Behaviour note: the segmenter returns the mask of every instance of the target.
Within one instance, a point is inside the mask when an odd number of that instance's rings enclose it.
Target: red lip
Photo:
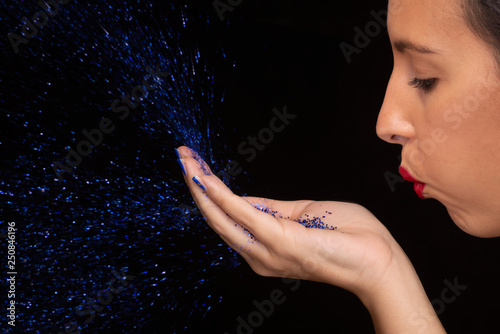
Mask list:
[[[414,189],[417,194],[419,198],[423,199],[425,198],[423,194],[424,189],[426,185],[423,183],[416,180],[406,169],[401,166],[399,168],[399,172],[405,180],[409,181],[414,183]]]

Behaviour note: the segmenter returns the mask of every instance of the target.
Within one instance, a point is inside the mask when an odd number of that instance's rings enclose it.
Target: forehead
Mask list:
[[[398,39],[407,39],[419,43],[432,44],[438,47],[444,44],[451,43],[455,43],[463,34],[469,30],[463,15],[462,0],[389,0],[388,15],[388,29],[391,40]]]

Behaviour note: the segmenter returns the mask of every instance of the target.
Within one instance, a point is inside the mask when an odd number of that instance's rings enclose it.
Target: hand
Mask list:
[[[188,186],[195,201],[210,226],[224,241],[241,255],[258,275],[305,279],[327,283],[347,289],[357,295],[370,312],[377,333],[412,333],[441,334],[445,332],[433,308],[409,259],[388,231],[367,209],[355,204],[338,202],[284,201],[250,197],[240,197],[234,194],[210,170],[207,164],[194,152],[186,147],[180,147],[178,152]],[[323,223],[336,229],[305,228],[300,222],[304,220],[320,218]],[[257,210],[254,205],[264,210]]]
[[[265,276],[287,277],[305,279],[333,284],[352,291],[359,296],[372,291],[388,280],[394,259],[403,257],[404,253],[388,231],[368,210],[356,204],[337,202],[292,201],[289,202],[249,197],[243,198],[235,195],[212,173],[207,165],[192,151],[186,147],[182,147],[178,149],[186,172],[185,178],[195,201],[209,224],[223,240],[243,257],[257,274]],[[307,228],[296,221],[319,217],[323,223],[337,230],[311,228]],[[275,215],[255,209],[250,203],[264,207]],[[205,190],[198,186],[192,178],[198,176]]]

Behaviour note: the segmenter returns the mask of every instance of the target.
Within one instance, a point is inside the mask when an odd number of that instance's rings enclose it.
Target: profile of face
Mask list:
[[[465,18],[461,0],[389,0],[388,30],[393,50],[394,66],[377,123],[377,135],[387,142],[402,145],[402,166],[417,182],[415,187],[421,197],[435,199],[444,204],[454,222],[465,232],[480,237],[500,237],[500,71],[493,49],[470,28]]]

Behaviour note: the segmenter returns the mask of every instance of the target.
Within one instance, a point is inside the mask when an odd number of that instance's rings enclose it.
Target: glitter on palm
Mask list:
[[[312,216],[306,213],[298,218],[293,220],[307,228],[312,228],[333,230],[337,230],[337,227],[330,226],[330,225],[325,223],[321,220],[325,218],[333,213],[325,210],[325,215],[321,216],[323,217]],[[290,217],[286,216],[266,205],[252,204],[255,208],[259,210],[269,214],[275,217],[287,219],[290,219]]]

